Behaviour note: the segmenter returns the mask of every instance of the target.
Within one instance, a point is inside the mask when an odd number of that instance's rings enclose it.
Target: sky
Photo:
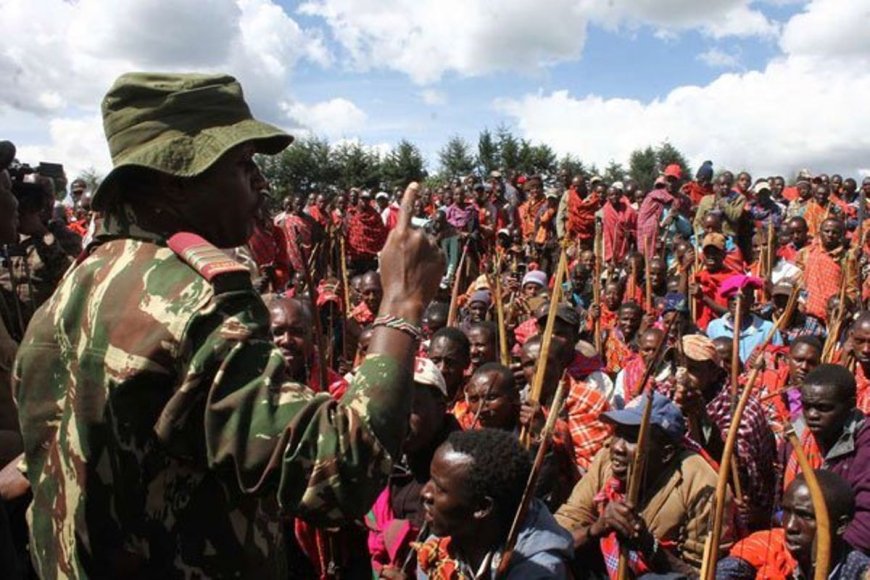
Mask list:
[[[305,0],[69,0],[0,0],[0,138],[15,142],[22,162],[62,161],[71,177],[90,167],[104,174],[112,167],[100,120],[100,100],[118,75],[133,70],[226,72],[239,78],[255,115],[299,135],[313,133],[333,141],[356,140],[383,151],[405,138],[417,144],[427,158],[429,171],[438,171],[437,151],[455,134],[475,145],[480,130],[508,126],[515,134],[603,167],[611,160],[626,163],[632,150],[668,141],[682,151],[694,167],[709,158],[717,169],[748,170],[755,175],[793,175],[801,168],[858,177],[870,174],[870,39],[870,0]]]

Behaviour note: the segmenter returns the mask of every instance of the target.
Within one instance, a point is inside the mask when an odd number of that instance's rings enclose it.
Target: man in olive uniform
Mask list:
[[[282,575],[280,511],[293,513],[318,526],[362,516],[385,484],[407,428],[412,395],[411,364],[420,317],[445,267],[435,245],[409,226],[417,185],[412,184],[405,193],[400,220],[381,256],[384,296],[366,360],[340,403],[286,380],[282,353],[270,342],[268,311],[251,286],[249,273],[217,248],[240,246],[250,237],[265,182],[252,156],[279,153],[293,137],[252,117],[238,83],[230,76],[134,73],[120,76],[103,101],[103,122],[114,166],[92,199],[93,206],[106,216],[87,257],[83,257],[34,317],[20,346],[13,380],[20,411],[28,477],[33,490],[31,550],[40,577],[143,578],[210,577],[276,578]]]

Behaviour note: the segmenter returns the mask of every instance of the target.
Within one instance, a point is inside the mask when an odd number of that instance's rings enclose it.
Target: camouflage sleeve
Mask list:
[[[188,327],[189,352],[182,370],[183,379],[164,409],[156,427],[158,437],[174,455],[196,459],[202,457],[232,491],[247,493],[276,493],[282,509],[301,515],[312,524],[323,525],[363,516],[385,484],[392,465],[391,454],[397,452],[407,424],[411,393],[399,376],[408,372],[409,365],[383,356],[368,356],[343,400],[336,403],[327,393],[315,394],[303,385],[286,382],[283,357],[267,336],[268,312],[251,291],[218,296],[212,309],[197,316]]]

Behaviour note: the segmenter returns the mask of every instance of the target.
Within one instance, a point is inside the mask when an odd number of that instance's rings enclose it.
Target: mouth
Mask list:
[[[611,457],[611,469],[614,476],[618,477],[626,475],[628,470],[628,463],[624,458],[620,457]]]

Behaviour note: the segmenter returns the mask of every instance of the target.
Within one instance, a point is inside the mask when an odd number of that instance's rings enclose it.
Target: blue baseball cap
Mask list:
[[[658,392],[654,392],[650,419],[650,423],[657,426],[673,441],[681,440],[686,430],[685,418],[679,408],[668,398]],[[641,395],[629,402],[623,410],[614,410],[602,413],[601,418],[609,422],[627,426],[640,426],[647,396]]]

